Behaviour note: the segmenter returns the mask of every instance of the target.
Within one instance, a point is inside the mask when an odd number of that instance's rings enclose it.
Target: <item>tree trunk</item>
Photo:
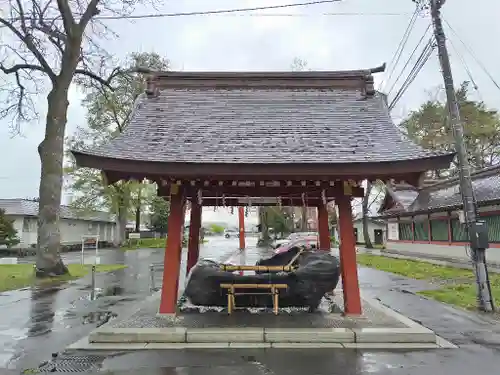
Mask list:
[[[64,135],[67,118],[68,101],[67,99],[69,82],[67,86],[60,84],[52,89],[47,98],[48,107],[47,109],[45,137],[38,147],[41,164],[41,173],[39,189],[39,205],[37,239],[36,277],[50,277],[67,274],[68,270],[62,261],[60,254],[60,231],[59,226],[61,195],[63,180]]]
[[[138,233],[140,232],[141,217],[141,213],[142,193],[142,189],[139,189],[137,193],[138,194],[137,199],[137,201],[135,209],[135,232]]]
[[[135,212],[135,232],[139,233],[140,232],[141,216],[141,209],[140,205],[136,207]]]
[[[127,206],[120,204],[117,211],[116,220],[117,227],[115,239],[115,246],[118,247],[124,244],[126,240],[126,236],[127,212],[128,214]]]
[[[301,214],[300,231],[303,232],[307,232],[308,230],[308,226],[307,207],[303,206],[302,208],[301,206]]]
[[[266,211],[266,207],[258,207],[258,214],[259,218],[260,230],[261,235],[258,241],[257,246],[266,246],[269,242],[269,235],[267,219]]]
[[[370,239],[369,232],[369,223],[368,216],[369,198],[371,193],[372,187],[371,181],[367,181],[367,185],[365,195],[362,202],[362,214],[363,236],[366,249],[367,248],[372,250],[373,246]]]

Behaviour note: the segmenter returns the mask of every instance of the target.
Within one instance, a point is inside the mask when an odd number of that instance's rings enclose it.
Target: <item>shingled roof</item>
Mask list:
[[[38,208],[39,204],[35,201],[26,199],[0,199],[0,209],[5,210],[5,215],[18,216],[22,216],[37,217],[39,209]],[[84,221],[103,222],[114,222],[114,218],[112,214],[101,211],[96,211],[85,214],[78,213],[69,206],[60,205],[60,217],[64,219],[80,220]]]
[[[371,70],[338,72],[266,72],[258,73],[158,72],[149,81],[148,93],[139,97],[130,123],[125,131],[107,144],[93,149],[73,150],[77,163],[82,166],[106,170],[136,173],[152,170],[154,174],[173,173],[194,164],[200,165],[198,172],[212,173],[206,168],[210,165],[248,167],[259,165],[326,165],[340,167],[329,170],[345,173],[347,169],[356,174],[355,164],[361,164],[365,167],[379,163],[391,164],[395,172],[420,172],[430,169],[430,164],[438,164],[442,167],[448,166],[453,155],[428,151],[403,138],[395,127],[390,117],[383,95],[374,90]],[[399,162],[413,164],[399,167],[394,164]]]
[[[407,183],[400,183],[388,182],[385,186],[385,196],[379,209],[379,213],[389,214],[393,214],[407,211],[407,210],[417,197],[419,193],[417,188]]]
[[[420,190],[417,197],[405,211],[393,212],[389,210],[381,214],[385,217],[390,216],[404,216],[447,210],[459,209],[463,206],[459,188],[459,176],[424,187]],[[500,204],[500,165],[498,165],[475,172],[471,174],[473,188],[477,202],[480,205]]]

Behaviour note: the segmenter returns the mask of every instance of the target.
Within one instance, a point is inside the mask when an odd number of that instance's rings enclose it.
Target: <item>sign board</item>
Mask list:
[[[397,222],[391,223],[390,221],[388,224],[387,240],[399,240],[399,227]]]
[[[129,233],[129,239],[140,239],[140,233],[135,233],[131,232],[133,233]]]

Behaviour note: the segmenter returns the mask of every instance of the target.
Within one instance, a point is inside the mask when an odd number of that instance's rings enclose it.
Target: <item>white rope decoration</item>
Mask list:
[[[198,204],[201,205],[202,205],[203,200],[202,195],[202,190],[200,189],[198,189],[197,194]]]

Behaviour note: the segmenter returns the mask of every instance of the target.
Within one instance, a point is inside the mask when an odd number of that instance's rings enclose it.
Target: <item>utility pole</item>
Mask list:
[[[484,240],[484,232],[482,223],[477,223],[477,206],[474,197],[469,163],[464,142],[464,132],[460,117],[459,109],[455,92],[449,57],[446,45],[446,41],[440,13],[441,8],[446,0],[429,0],[434,33],[437,45],[439,59],[443,77],[447,100],[448,112],[454,138],[458,161],[460,188],[463,204],[463,208],[470,244],[471,256],[476,278],[478,309],[487,312],[494,311],[494,307],[486,264],[485,249],[488,239]]]

